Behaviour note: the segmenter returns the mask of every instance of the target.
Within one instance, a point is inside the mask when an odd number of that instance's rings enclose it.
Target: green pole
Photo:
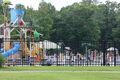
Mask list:
[[[85,49],[86,54],[87,66],[88,64],[88,50],[86,49],[88,49],[86,44]]]

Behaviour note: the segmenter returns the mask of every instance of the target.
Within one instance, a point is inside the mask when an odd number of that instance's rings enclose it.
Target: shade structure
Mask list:
[[[106,50],[108,51],[118,51],[118,49],[114,47],[111,47]]]
[[[61,47],[56,43],[46,40],[42,41],[44,42],[40,42],[40,48],[51,49],[60,49]]]

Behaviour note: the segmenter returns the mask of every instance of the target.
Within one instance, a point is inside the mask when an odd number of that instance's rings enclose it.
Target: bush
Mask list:
[[[4,63],[4,59],[2,55],[0,53],[0,67],[2,67]]]

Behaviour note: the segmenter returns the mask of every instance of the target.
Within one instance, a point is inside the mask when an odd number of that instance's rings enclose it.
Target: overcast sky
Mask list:
[[[79,2],[83,0],[45,0],[43,1],[49,2],[56,7],[57,10],[59,10],[63,7],[73,4],[75,2]],[[35,9],[37,9],[39,4],[40,1],[41,3],[41,0],[9,0],[13,3],[12,4],[16,5],[14,4],[20,3],[26,6],[33,7]],[[107,0],[98,0],[101,2],[105,2]],[[108,0],[111,1],[115,1],[120,2],[120,0]]]

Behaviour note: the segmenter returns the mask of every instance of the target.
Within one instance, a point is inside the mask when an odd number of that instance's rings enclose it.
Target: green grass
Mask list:
[[[24,67],[20,66],[15,66],[17,67],[8,67],[0,68],[0,80],[120,80],[120,68],[119,66],[115,67],[105,66],[81,66],[77,67],[63,66],[22,66]],[[60,71],[62,72],[57,72]],[[80,72],[75,72],[78,71]],[[44,72],[41,72],[42,71]],[[51,71],[53,72],[50,72]],[[68,72],[65,72],[66,71]]]
[[[0,80],[120,80],[120,73],[114,72],[116,73],[102,72],[2,72],[4,71],[0,72]]]
[[[20,66],[15,66],[17,67],[8,67],[0,68],[0,71],[31,71],[36,70],[34,71],[39,70],[45,71],[43,70],[57,71],[120,71],[120,67],[119,66],[115,67],[111,66],[112,67],[108,66],[80,66],[76,67],[64,66],[22,66],[24,67]]]

